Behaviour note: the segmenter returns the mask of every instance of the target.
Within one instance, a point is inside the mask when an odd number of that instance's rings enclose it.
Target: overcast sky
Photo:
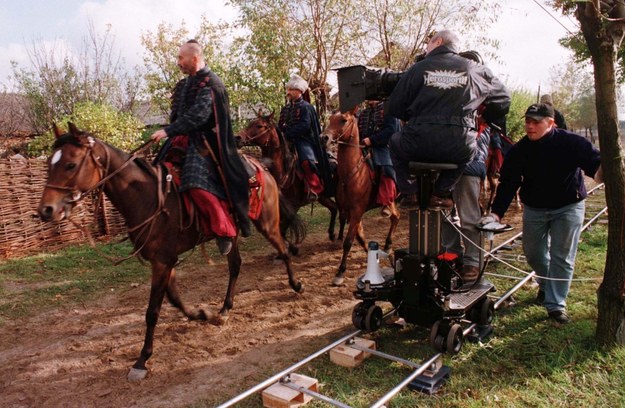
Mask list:
[[[44,41],[57,44],[57,48],[79,49],[88,32],[88,21],[92,20],[96,30],[104,31],[109,23],[116,39],[116,46],[129,66],[142,65],[142,51],[140,35],[148,30],[154,31],[157,25],[164,21],[178,27],[183,19],[192,34],[199,23],[201,15],[205,14],[213,21],[221,20],[232,21],[237,13],[219,0],[44,0],[0,0],[0,82],[6,83],[11,71],[10,61],[14,60],[24,67],[30,67],[26,49],[31,49],[34,42]],[[558,45],[558,39],[565,35],[566,30],[532,0],[503,0],[502,5],[504,10],[497,25],[483,28],[502,42],[501,64],[486,62],[510,87],[520,86],[535,92],[540,84],[542,93],[549,91],[550,68],[565,62],[571,53]],[[545,6],[559,21],[571,30],[575,30],[576,21],[563,17]],[[545,5],[546,0],[536,0],[541,4]]]

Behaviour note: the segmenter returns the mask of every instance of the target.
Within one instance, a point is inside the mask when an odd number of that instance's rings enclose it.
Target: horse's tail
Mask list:
[[[300,244],[304,239],[306,235],[306,228],[305,224],[297,212],[296,208],[283,196],[282,192],[280,192],[279,197],[280,223],[280,229],[284,238],[288,241],[293,243],[296,245]]]

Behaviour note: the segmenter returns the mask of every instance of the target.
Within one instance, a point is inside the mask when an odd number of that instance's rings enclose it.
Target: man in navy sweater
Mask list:
[[[491,213],[479,222],[483,224],[501,220],[518,189],[524,206],[523,221],[523,246],[528,263],[537,272],[540,287],[537,299],[547,310],[549,318],[561,324],[568,323],[570,319],[566,311],[566,300],[570,287],[579,237],[584,217],[586,191],[582,172],[600,182],[602,178],[599,151],[583,137],[554,126],[554,108],[546,104],[533,104],[525,112],[525,128],[527,135],[514,145],[508,153],[501,169],[500,182]]]

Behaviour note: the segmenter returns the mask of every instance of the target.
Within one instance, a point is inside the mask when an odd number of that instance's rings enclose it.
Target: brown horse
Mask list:
[[[53,154],[49,162],[48,179],[37,211],[44,221],[58,221],[70,216],[72,209],[85,194],[101,186],[104,192],[124,218],[137,254],[150,262],[152,267],[151,290],[146,316],[147,329],[141,354],[128,374],[129,380],[142,380],[147,373],[146,362],[153,353],[153,336],[165,294],[171,304],[179,309],[191,320],[208,320],[218,324],[226,321],[229,310],[233,307],[233,297],[241,263],[237,236],[228,257],[229,282],[223,306],[216,317],[201,309],[192,310],[183,304],[178,293],[174,267],[178,260],[178,255],[213,237],[204,235],[195,228],[195,223],[189,221],[182,198],[167,176],[164,166],[152,166],[134,154],[130,155],[111,146],[78,129],[70,122],[68,134],[62,134],[55,125],[56,140]],[[294,278],[289,255],[279,227],[281,210],[285,211],[285,201],[279,199],[279,190],[276,182],[267,170],[257,165],[257,171],[261,171],[264,182],[261,213],[256,220],[252,220],[256,228],[277,250],[286,267],[290,286],[297,292],[303,291],[302,284]],[[291,221],[301,224],[301,220],[294,215]]]
[[[239,139],[242,144],[260,146],[262,157],[270,161],[269,168],[273,176],[278,182],[284,197],[297,209],[311,202],[305,190],[304,176],[297,169],[297,156],[289,150],[286,139],[275,123],[273,114],[263,115],[259,112],[256,118],[249,122],[246,128],[239,133]],[[335,227],[337,212],[337,205],[333,199],[322,193],[318,198],[319,203],[330,211],[330,221],[328,231],[330,241],[335,241]],[[343,239],[345,219],[340,219],[338,239]],[[293,253],[297,253],[298,249],[292,243],[290,247]]]
[[[333,281],[334,286],[342,284],[348,256],[355,236],[365,251],[367,250],[362,222],[362,217],[367,210],[378,207],[376,203],[377,189],[371,169],[363,152],[359,137],[357,118],[354,111],[345,113],[333,113],[323,134],[338,144],[338,151],[337,155],[338,163],[338,178],[336,199],[341,217],[345,218],[349,224],[349,228],[343,243],[343,253],[339,268]],[[391,211],[390,226],[385,242],[384,248],[387,252],[392,246],[392,236],[399,222],[399,214],[393,201],[389,207]]]

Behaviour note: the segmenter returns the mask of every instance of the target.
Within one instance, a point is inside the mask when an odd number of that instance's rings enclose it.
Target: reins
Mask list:
[[[96,190],[99,190],[98,197],[96,204],[101,200],[102,191],[101,187],[108,181],[117,175],[137,159],[140,153],[153,143],[153,140],[148,140],[130,153],[130,157],[115,170],[109,173],[110,161],[110,153],[106,146],[102,146],[106,156],[104,166],[100,161],[100,157],[95,155],[94,151],[94,147],[96,143],[104,144],[89,136],[89,143],[82,146],[87,148],[88,152],[81,160],[75,173],[68,181],[69,182],[77,178],[81,171],[87,158],[90,157],[98,169],[100,176],[100,180],[84,192],[76,192],[76,186],[63,186],[46,184],[46,188],[50,188],[73,193],[71,200],[67,203],[73,203],[79,201],[87,195]],[[154,172],[156,178],[157,198],[157,204],[155,212],[139,224],[127,228],[128,234],[139,230],[137,238],[145,236],[143,243],[124,259],[112,260],[116,265],[126,260],[136,256],[146,245],[149,237],[152,233],[156,220],[165,210],[166,193],[162,187],[163,181],[163,170],[162,166],[158,166]],[[70,219],[71,222],[82,230],[88,238],[93,247],[94,244],[91,235],[87,229],[78,225]],[[165,178],[168,185],[171,183],[171,176],[167,175]],[[167,186],[165,191],[169,192],[169,186]]]
[[[337,144],[349,147],[355,147],[360,149],[364,147],[359,144],[354,143],[350,143],[354,136],[353,134],[353,130],[356,123],[356,119],[352,119],[349,127],[345,127],[342,133],[335,139]],[[352,170],[350,174],[346,178],[346,180],[341,181],[342,186],[346,186],[349,182],[356,174],[360,169],[365,162],[365,159],[369,156],[370,152],[367,152],[367,155],[361,154],[357,164]],[[347,135],[349,141],[341,140]]]

